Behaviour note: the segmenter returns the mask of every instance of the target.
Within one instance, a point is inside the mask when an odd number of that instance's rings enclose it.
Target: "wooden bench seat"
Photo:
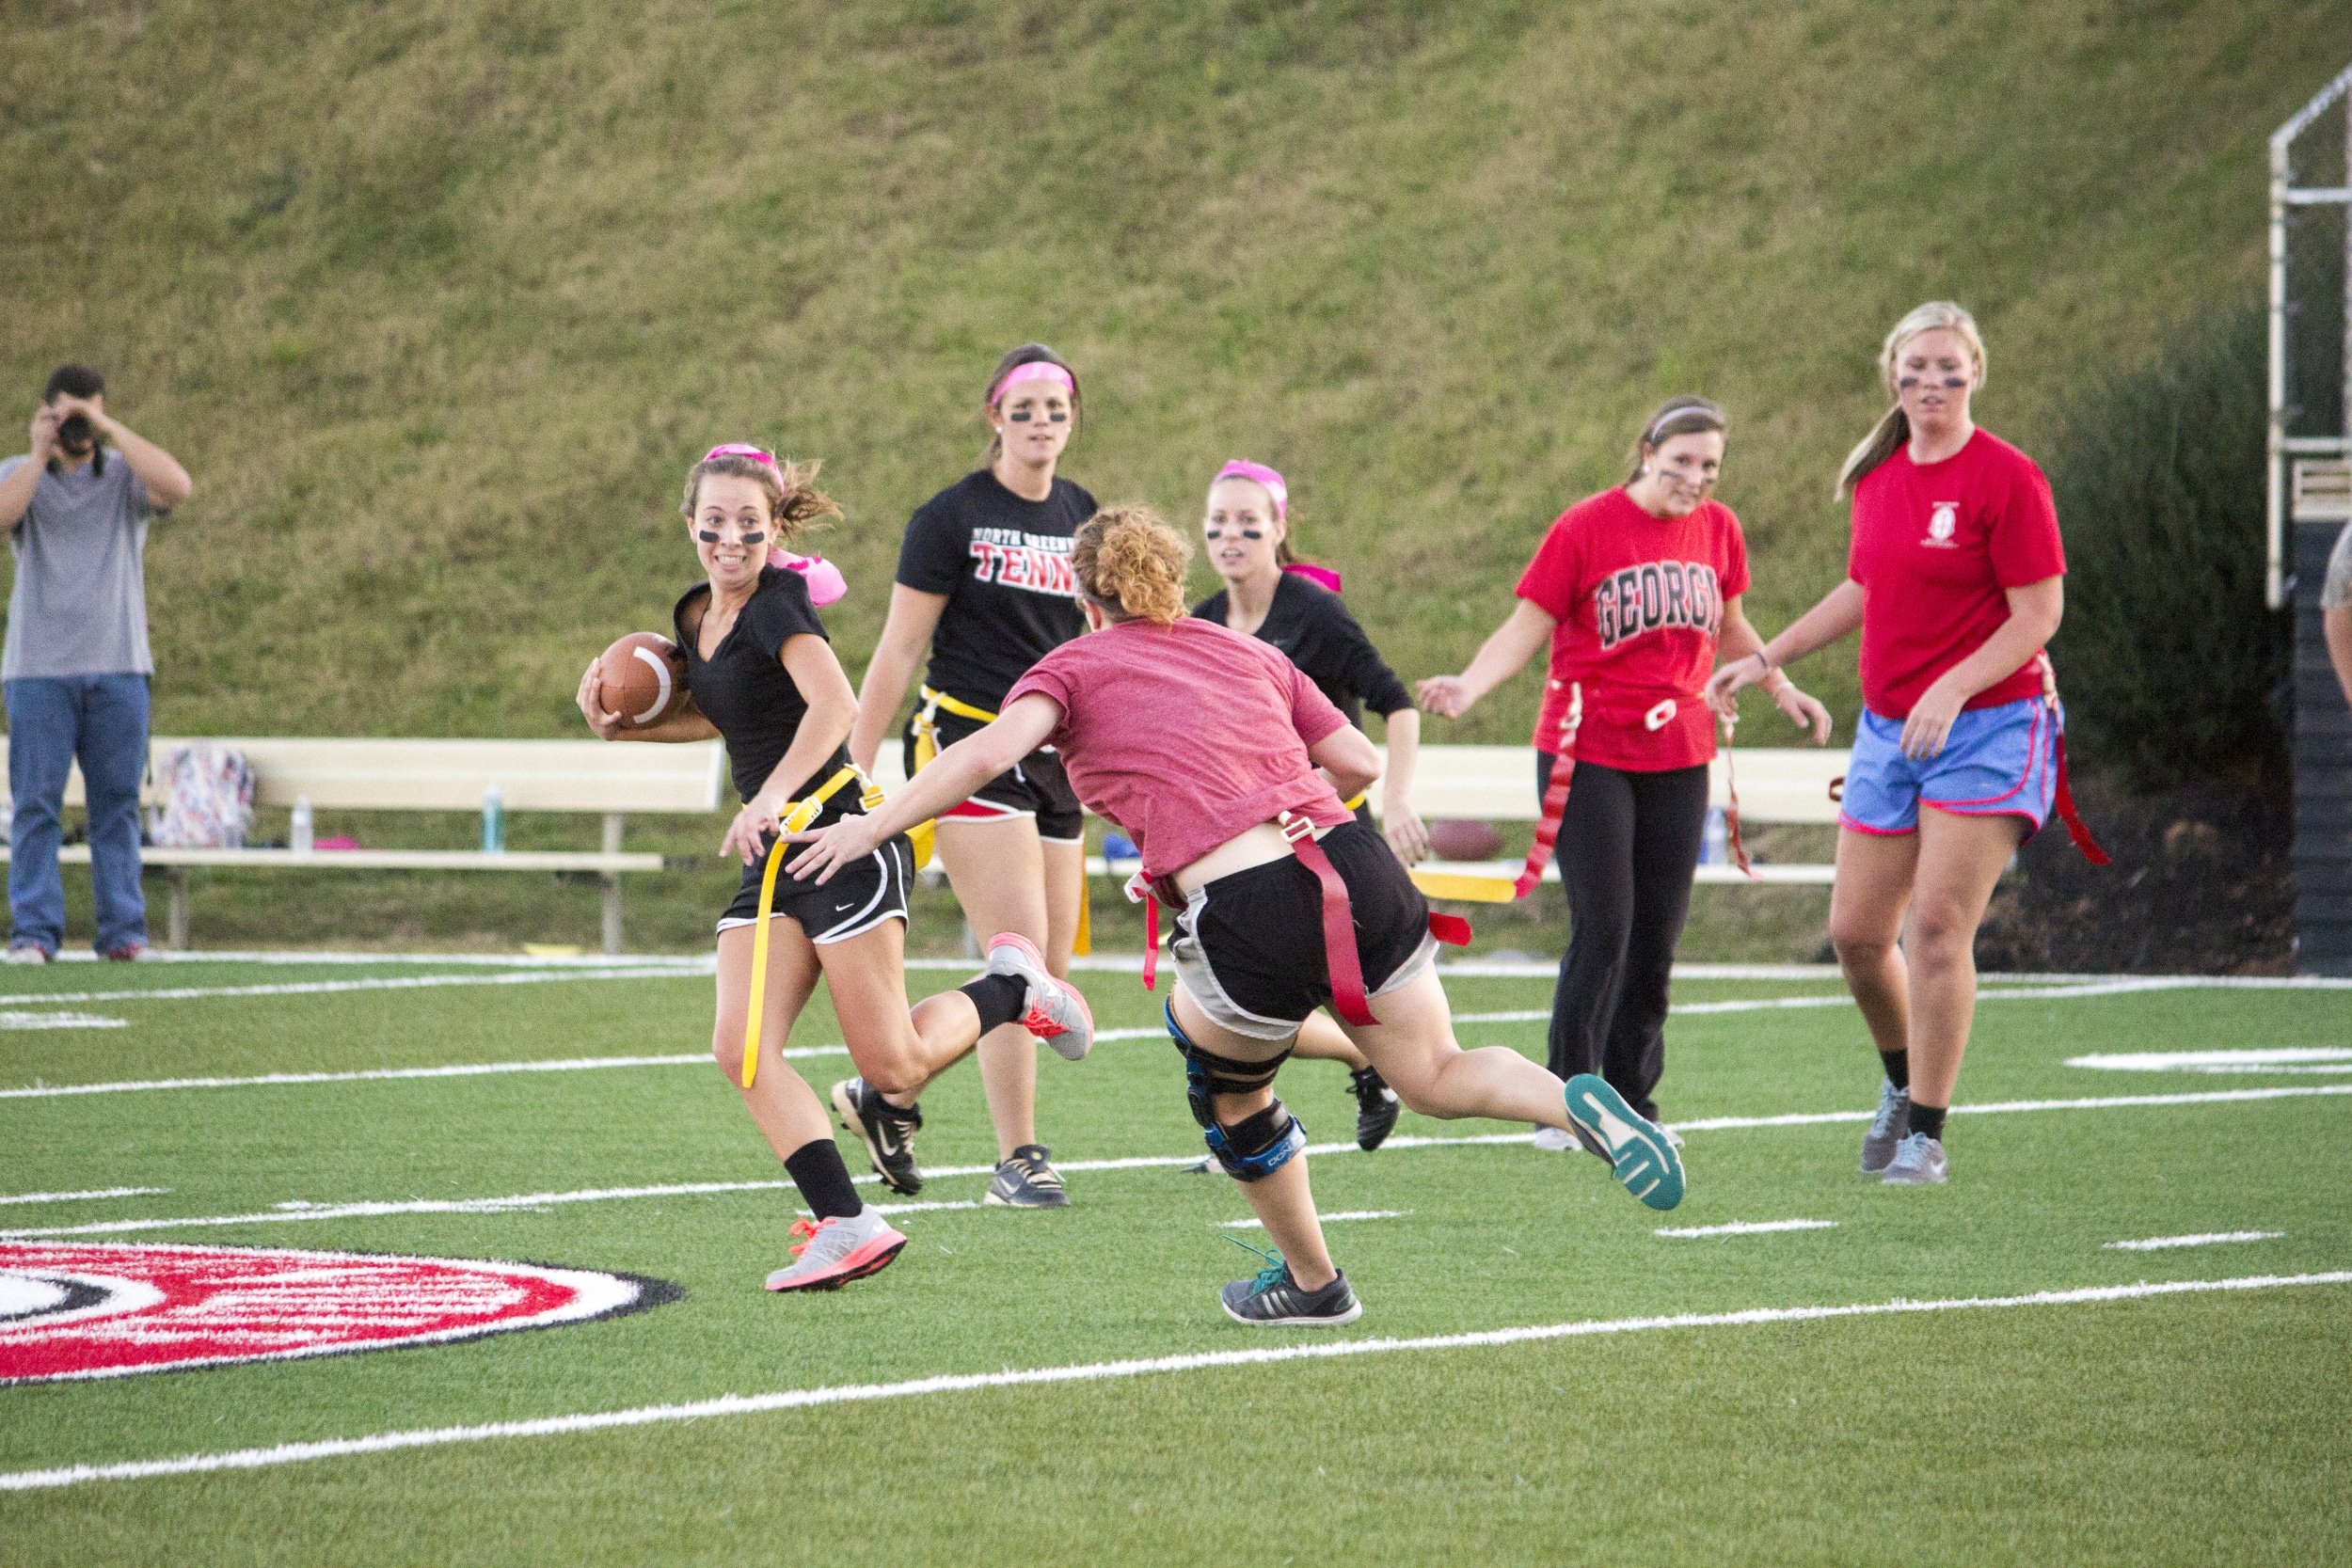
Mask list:
[[[151,765],[183,745],[242,751],[255,775],[255,805],[291,807],[301,798],[319,810],[481,812],[485,790],[496,784],[505,811],[596,814],[603,818],[600,850],[508,851],[362,848],[354,850],[145,847],[142,862],[167,868],[172,888],[167,938],[175,948],[187,942],[187,868],[492,871],[596,874],[604,882],[603,951],[618,954],[622,946],[621,875],[663,870],[663,856],[621,850],[626,816],[634,812],[709,814],[719,809],[726,778],[724,749],[716,741],[679,745],[612,744],[596,740],[496,740],[207,736],[153,738]],[[66,804],[86,804],[78,766],[69,775]],[[60,852],[66,863],[87,863],[87,846],[72,846]],[[142,803],[156,804],[151,766]]]

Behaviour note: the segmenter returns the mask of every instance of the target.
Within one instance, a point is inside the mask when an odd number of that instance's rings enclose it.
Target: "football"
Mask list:
[[[602,707],[620,715],[625,728],[648,729],[675,712],[687,698],[687,675],[683,653],[668,639],[655,633],[642,632],[623,636],[604,651],[597,664]]]
[[[1502,837],[1491,824],[1482,820],[1442,819],[1428,822],[1426,826],[1432,851],[1437,859],[1449,862],[1479,862],[1493,859],[1502,849]]]

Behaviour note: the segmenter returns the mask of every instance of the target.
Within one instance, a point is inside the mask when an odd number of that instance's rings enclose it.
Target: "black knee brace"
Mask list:
[[[1287,1048],[1279,1056],[1264,1062],[1244,1063],[1211,1053],[1194,1043],[1173,1018],[1172,1002],[1164,1006],[1164,1022],[1172,1042],[1185,1060],[1187,1101],[1198,1124],[1206,1130],[1216,1124],[1210,1096],[1216,1094],[1249,1094],[1269,1085],[1291,1053]]]
[[[1173,1018],[1172,1004],[1166,1008],[1165,1022],[1172,1040],[1185,1060],[1187,1101],[1210,1150],[1229,1175],[1247,1182],[1262,1179],[1285,1163],[1307,1144],[1303,1128],[1279,1100],[1229,1129],[1217,1124],[1212,1096],[1253,1093],[1269,1085],[1291,1051],[1265,1062],[1243,1063],[1208,1052],[1191,1041]]]
[[[1244,1182],[1259,1180],[1284,1164],[1306,1146],[1307,1138],[1302,1125],[1279,1099],[1231,1128],[1212,1125],[1203,1133],[1209,1149],[1229,1175]]]

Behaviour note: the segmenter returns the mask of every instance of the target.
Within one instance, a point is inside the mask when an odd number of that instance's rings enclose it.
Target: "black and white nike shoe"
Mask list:
[[[1359,1148],[1366,1152],[1376,1149],[1388,1137],[1399,1119],[1401,1109],[1399,1097],[1375,1069],[1369,1066],[1360,1069],[1350,1069],[1350,1084],[1359,1106],[1356,1132]]]
[[[858,1076],[834,1085],[829,1099],[843,1126],[861,1137],[868,1150],[871,1165],[890,1190],[910,1196],[919,1193],[925,1181],[913,1151],[914,1135],[923,1125],[919,1106],[895,1107]]]
[[[996,1166],[983,1198],[988,1205],[1022,1208],[1057,1208],[1071,1206],[1062,1178],[1050,1162],[1050,1149],[1043,1145],[1021,1146]]]
[[[1222,1307],[1236,1322],[1255,1326],[1340,1326],[1359,1319],[1362,1308],[1343,1271],[1318,1291],[1307,1291],[1297,1285],[1282,1258],[1274,1254],[1268,1266],[1252,1279],[1230,1282],[1220,1292]]]

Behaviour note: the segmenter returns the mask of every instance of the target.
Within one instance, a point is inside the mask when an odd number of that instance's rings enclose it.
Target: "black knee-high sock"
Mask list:
[[[857,1195],[838,1148],[829,1135],[804,1144],[786,1158],[784,1164],[814,1215],[820,1220],[830,1217],[854,1217],[865,1206]]]
[[[1908,1053],[1907,1049],[1890,1053],[1881,1052],[1882,1059],[1887,1080],[1898,1089],[1907,1090],[1909,1086]]]
[[[1027,985],[1016,976],[986,974],[959,988],[973,1003],[979,1016],[979,1026],[983,1036],[1001,1025],[1018,1021],[1026,1011]]]
[[[1910,1106],[1908,1129],[1911,1133],[1923,1133],[1931,1139],[1940,1140],[1948,1108],[1926,1106],[1914,1101]]]

